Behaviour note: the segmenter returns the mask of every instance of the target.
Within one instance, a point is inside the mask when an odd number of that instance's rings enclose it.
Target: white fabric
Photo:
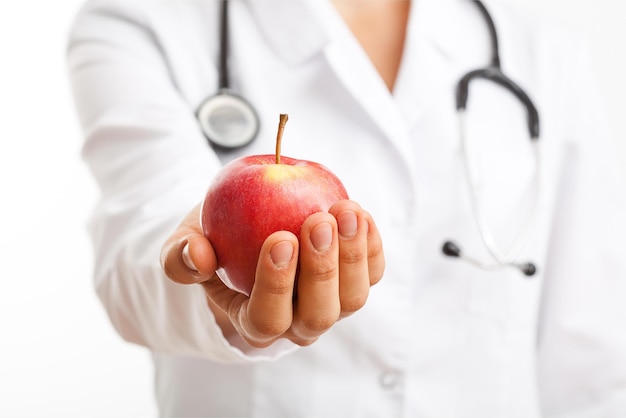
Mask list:
[[[488,259],[472,215],[463,171],[453,90],[462,73],[487,65],[490,45],[485,24],[472,2],[459,0],[421,0],[413,2],[402,64],[393,95],[389,93],[370,62],[327,0],[232,0],[231,82],[258,110],[262,125],[257,141],[236,152],[216,153],[206,144],[194,115],[197,106],[217,89],[217,2],[213,0],[91,0],[78,15],[69,41],[69,69],[85,137],[84,156],[103,192],[90,224],[96,254],[95,287],[115,327],[126,340],[149,347],[155,360],[157,398],[162,416],[417,417],[440,418],[626,417],[626,262],[622,254],[626,209],[610,137],[591,77],[589,58],[577,37],[494,1],[488,3],[500,35],[503,68],[536,102],[541,116],[542,188],[536,225],[520,260],[536,262],[540,273],[530,281],[512,268],[489,273],[441,254],[441,243],[452,238],[469,254]],[[226,341],[215,324],[200,287],[176,285],[165,278],[159,268],[159,248],[185,214],[202,199],[214,173],[225,162],[242,155],[272,152],[279,112],[290,114],[283,143],[283,155],[322,162],[342,179],[352,198],[373,214],[384,240],[387,265],[385,275],[362,310],[341,322],[310,347],[298,348],[284,340],[265,350],[252,350],[241,341]],[[471,86],[467,115],[468,141],[477,193],[496,239],[505,247],[517,234],[533,191],[529,186],[535,167],[521,106],[504,90],[483,81]]]

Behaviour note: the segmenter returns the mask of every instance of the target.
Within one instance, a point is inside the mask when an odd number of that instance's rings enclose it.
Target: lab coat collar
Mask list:
[[[468,13],[468,9],[477,7],[469,0],[413,0],[413,6],[412,10],[413,18],[410,22],[409,30],[423,39],[440,54],[445,60],[453,60],[462,56],[468,51],[464,47],[464,38],[467,39],[468,29],[466,25],[467,21],[473,19],[473,15]]]
[[[246,0],[248,6],[258,22],[263,33],[281,57],[292,64],[296,64],[305,60],[324,48],[331,40],[332,23],[327,22],[328,9],[332,7],[330,0]],[[464,24],[464,20],[473,18],[472,14],[477,14],[476,6],[469,0],[412,0],[412,12],[414,16],[409,24],[413,24],[413,30],[427,38],[444,57],[451,58],[467,50],[463,41],[467,28]],[[467,15],[468,9],[472,9],[470,15]]]
[[[324,7],[329,7],[329,0],[247,0],[248,6],[258,22],[262,32],[279,56],[290,64],[295,65],[305,61],[323,49],[327,45],[331,38],[323,19],[320,14],[324,12]]]
[[[398,150],[409,170],[410,175],[414,175],[414,162],[411,158],[410,130],[424,117],[426,109],[431,106],[434,99],[446,94],[453,95],[453,91],[442,85],[442,80],[451,80],[475,62],[486,63],[486,58],[476,55],[475,30],[486,32],[486,27],[475,6],[470,0],[412,0],[405,51],[393,98],[362,51],[349,46],[349,37],[340,34],[347,29],[339,23],[340,19],[329,0],[247,0],[249,8],[257,21],[262,32],[275,51],[284,61],[294,65],[301,63],[319,53],[324,53],[337,76],[362,106],[379,128]],[[479,43],[488,46],[488,37]]]
[[[489,62],[491,50],[491,42],[486,21],[472,0],[414,0],[414,16],[410,29],[429,46],[432,53],[436,53],[451,69],[466,71],[480,67],[485,67]],[[491,0],[481,0],[495,21],[496,29],[498,29],[499,23],[495,2]]]
[[[383,133],[400,149],[400,155],[406,156],[410,155],[406,128],[388,91],[363,51],[361,50],[329,0],[248,0],[248,4],[264,35],[275,51],[285,62],[295,65],[303,62],[317,54],[324,54],[330,66],[344,86],[356,99]]]
[[[454,97],[454,88],[459,78],[469,70],[484,66],[488,63],[490,42],[487,27],[476,6],[469,0],[413,0],[410,19],[408,23],[404,54],[394,93],[397,102],[408,126],[412,127],[419,123],[427,110],[438,100],[446,100]],[[454,111],[454,105],[450,103],[450,110]]]

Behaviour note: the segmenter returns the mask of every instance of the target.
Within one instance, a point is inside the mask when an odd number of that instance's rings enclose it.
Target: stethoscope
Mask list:
[[[229,23],[228,16],[229,0],[221,0],[220,5],[219,29],[220,33],[219,51],[218,90],[216,94],[206,99],[199,107],[196,114],[203,132],[210,144],[222,149],[234,149],[242,147],[252,142],[258,133],[260,125],[258,116],[251,104],[242,97],[234,93],[230,85],[228,64],[229,52]]]
[[[530,98],[520,87],[503,73],[501,69],[497,33],[493,20],[481,0],[472,0],[477,6],[486,21],[490,34],[492,54],[491,61],[487,67],[474,70],[463,76],[456,86],[456,107],[459,118],[460,134],[466,177],[468,184],[473,214],[483,242],[492,260],[486,261],[467,256],[454,241],[447,241],[443,244],[442,251],[445,255],[462,259],[482,269],[493,270],[509,267],[517,268],[528,277],[534,275],[537,269],[533,262],[519,262],[518,255],[529,239],[536,212],[540,186],[540,163],[538,142],[539,136],[539,119],[537,110]],[[469,96],[469,84],[476,79],[486,79],[504,87],[517,97],[526,109],[529,134],[536,162],[536,167],[533,180],[533,201],[531,209],[512,245],[507,251],[503,251],[496,241],[486,221],[484,213],[475,192],[476,188],[469,162],[465,132],[465,112]],[[222,149],[233,149],[242,147],[253,141],[258,132],[260,124],[256,111],[243,97],[234,93],[229,83],[228,54],[228,12],[229,0],[221,0],[220,19],[219,79],[218,92],[204,101],[200,106],[196,114],[203,132],[212,145]]]
[[[536,265],[530,261],[522,262],[518,260],[519,253],[528,241],[537,211],[540,186],[541,168],[538,142],[539,136],[539,118],[537,110],[532,101],[522,88],[504,74],[501,69],[497,34],[494,22],[483,3],[479,0],[473,0],[487,23],[491,41],[491,61],[487,67],[474,70],[463,76],[457,85],[456,94],[456,107],[459,118],[461,144],[465,170],[465,176],[468,186],[473,214],[483,242],[492,259],[488,261],[481,260],[465,255],[457,244],[452,241],[445,241],[442,247],[442,251],[445,255],[462,259],[480,268],[487,270],[495,270],[507,267],[515,267],[527,276],[533,276],[537,270]],[[465,112],[469,95],[470,82],[477,79],[485,79],[493,82],[503,87],[509,91],[523,104],[527,112],[527,124],[535,161],[535,171],[533,177],[533,192],[531,207],[516,237],[508,250],[504,252],[497,243],[486,221],[484,212],[477,197],[475,183],[470,166],[466,139],[465,118]]]

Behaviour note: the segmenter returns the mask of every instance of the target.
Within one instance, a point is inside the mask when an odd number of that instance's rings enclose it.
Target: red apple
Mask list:
[[[276,154],[256,155],[239,158],[225,165],[217,175],[209,189],[204,200],[201,213],[201,222],[204,234],[211,243],[216,253],[219,270],[218,275],[229,287],[249,296],[254,283],[257,262],[262,244],[269,235],[280,230],[290,231],[299,237],[302,224],[309,215],[322,211],[327,211],[333,203],[349,197],[340,180],[330,170],[318,163],[280,156],[280,146],[287,115],[281,115],[276,144]]]

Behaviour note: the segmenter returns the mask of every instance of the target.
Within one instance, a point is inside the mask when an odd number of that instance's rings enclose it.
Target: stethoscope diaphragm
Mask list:
[[[243,146],[251,142],[257,135],[259,128],[259,119],[254,109],[246,100],[239,96],[231,93],[226,90],[220,90],[217,94],[206,99],[200,106],[197,112],[197,118],[204,134],[211,143],[217,146],[231,149]]]

